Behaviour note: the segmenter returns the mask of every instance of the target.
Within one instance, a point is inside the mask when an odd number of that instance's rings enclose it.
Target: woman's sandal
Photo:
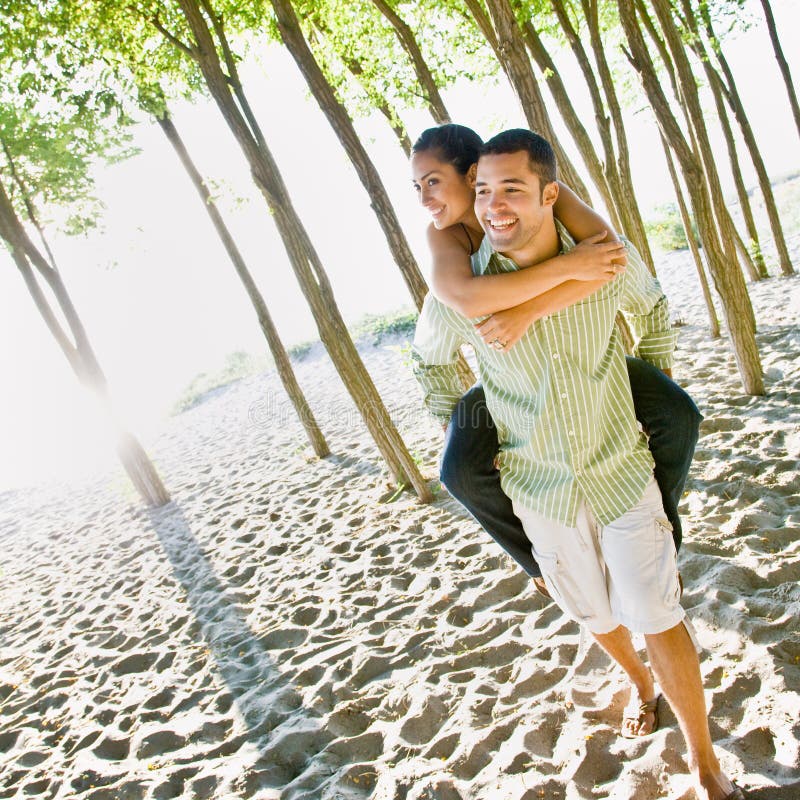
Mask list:
[[[637,707],[629,707],[625,709],[620,733],[623,738],[634,739],[649,735],[655,732],[659,726],[659,717],[658,706],[661,696],[660,694],[650,701],[642,703]],[[646,724],[649,715],[652,715],[653,719],[652,727],[644,732],[626,732],[626,722],[630,722],[635,731],[639,731],[642,724]],[[728,800],[738,800],[737,796],[733,795]],[[630,708],[634,713],[627,713]]]

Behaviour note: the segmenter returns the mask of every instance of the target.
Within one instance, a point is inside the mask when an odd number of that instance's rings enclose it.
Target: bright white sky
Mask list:
[[[157,126],[143,121],[135,131],[142,155],[100,173],[97,190],[107,207],[103,232],[84,239],[54,239],[56,258],[108,376],[118,408],[134,430],[146,438],[156,431],[174,400],[197,373],[218,368],[232,351],[262,352],[267,349],[248,301],[184,171]],[[297,208],[330,275],[344,316],[349,320],[411,304],[359,181],[287,52],[276,46],[265,55],[262,66],[245,70],[245,85]],[[95,427],[93,411],[44,325],[7,253],[0,251],[0,369],[4,390],[0,395],[0,489],[83,474],[112,458]],[[209,102],[174,109],[176,123],[202,173],[221,180],[243,203],[222,202],[226,217],[263,292],[286,345],[317,335],[263,201],[253,189],[245,163],[223,122]],[[772,177],[800,168],[800,144],[764,24],[726,42],[726,50]],[[416,206],[405,159],[383,119],[359,121],[359,131],[379,169],[423,270],[427,271],[423,232],[427,219]],[[636,185],[644,212],[673,198],[657,134],[648,112],[640,109],[629,114],[628,129]],[[444,97],[454,117],[486,136],[504,128],[526,124],[511,90],[502,81],[500,87],[458,87]],[[787,58],[798,73],[793,31],[800,25],[800,7],[795,0],[772,0]],[[567,87],[583,84],[567,57],[560,64]],[[412,138],[431,122],[424,114],[406,116]],[[573,98],[589,122],[593,116],[586,97]],[[761,19],[759,4],[752,2],[754,17]]]

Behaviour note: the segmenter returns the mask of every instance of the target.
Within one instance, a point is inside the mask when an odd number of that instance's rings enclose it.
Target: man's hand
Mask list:
[[[607,232],[603,231],[580,241],[572,250],[562,256],[567,262],[567,275],[570,279],[585,281],[608,280],[624,272],[627,261],[627,257],[624,244],[619,241],[602,241],[606,238]]]

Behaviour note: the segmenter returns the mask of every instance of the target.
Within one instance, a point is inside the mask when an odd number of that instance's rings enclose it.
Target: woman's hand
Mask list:
[[[571,250],[561,257],[567,262],[567,269],[568,277],[575,280],[587,281],[608,280],[625,271],[627,259],[624,243],[617,241],[603,241],[606,237],[606,230],[582,240]]]
[[[533,323],[542,315],[531,311],[533,303],[530,301],[521,305],[494,313],[480,323],[475,326],[485,343],[499,351],[507,351],[519,341]]]

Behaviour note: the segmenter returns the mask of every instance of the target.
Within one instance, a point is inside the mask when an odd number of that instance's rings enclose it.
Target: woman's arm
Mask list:
[[[559,194],[554,207],[555,214],[579,245],[567,254],[557,256],[525,270],[497,275],[473,276],[469,260],[470,242],[460,225],[438,231],[432,224],[428,230],[428,241],[433,261],[432,282],[434,294],[443,302],[467,317],[475,317],[515,307],[522,301],[534,298],[569,280],[584,282],[609,280],[626,262],[624,250],[616,235],[606,221],[563,184],[559,182]]]
[[[581,282],[599,280],[612,277],[625,262],[624,246],[616,240],[600,241],[606,238],[605,230],[583,241],[569,253],[549,259],[527,269],[502,274],[474,276],[471,269],[467,239],[460,227],[438,230],[432,226],[428,229],[428,240],[433,262],[432,280],[433,290],[438,299],[465,316],[472,318],[515,306],[523,301],[537,296],[568,280]]]
[[[575,242],[578,242],[602,231],[606,231],[606,239],[601,241],[619,241],[618,237],[607,221],[581,199],[568,186],[558,181],[559,191],[553,208],[556,218],[565,226]]]
[[[478,332],[485,342],[489,343],[496,339],[505,343],[504,351],[509,350],[525,333],[532,324],[543,317],[564,309],[590,296],[609,281],[568,281],[541,295],[514,307],[494,313],[476,326]]]

